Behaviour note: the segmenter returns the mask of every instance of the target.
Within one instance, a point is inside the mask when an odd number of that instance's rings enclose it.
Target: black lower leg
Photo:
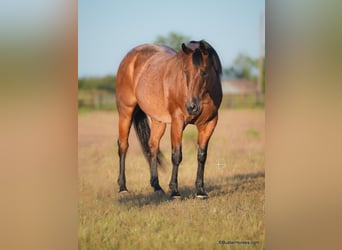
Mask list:
[[[158,191],[163,191],[159,184],[159,182],[157,168],[158,161],[157,160],[157,156],[155,156],[151,159],[150,164],[151,176],[150,183],[152,187],[153,187],[155,192]]]
[[[120,142],[118,139],[117,144],[118,142],[119,165],[119,176],[117,182],[119,186],[119,192],[122,192],[127,191],[126,185],[125,168],[125,161],[127,149],[123,149],[120,144]]]
[[[178,149],[172,149],[172,164],[173,164],[171,180],[170,181],[169,186],[171,193],[171,197],[176,197],[180,196],[178,189],[178,169],[179,165],[182,160],[182,154],[181,147]]]
[[[197,196],[207,196],[207,195],[204,189],[204,168],[207,156],[207,149],[206,147],[204,148],[199,148],[198,151],[197,160],[198,158],[198,167],[196,181],[195,186],[196,184],[196,192]]]

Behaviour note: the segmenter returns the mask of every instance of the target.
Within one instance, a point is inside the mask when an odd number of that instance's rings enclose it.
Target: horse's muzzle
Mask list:
[[[200,101],[195,99],[193,99],[189,102],[187,102],[185,106],[186,106],[187,112],[191,115],[198,115],[200,112]]]

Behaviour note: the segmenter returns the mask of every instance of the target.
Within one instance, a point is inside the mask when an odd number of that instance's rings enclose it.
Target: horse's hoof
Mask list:
[[[127,189],[120,189],[119,192],[119,194],[124,194],[129,193]]]
[[[180,200],[181,198],[181,194],[180,196],[179,192],[172,192],[171,197],[171,199],[176,200]]]
[[[205,193],[198,193],[197,195],[196,193],[196,198],[203,200],[207,199],[210,197]]]
[[[172,198],[170,199],[175,200],[181,200],[181,196],[179,195],[174,195],[170,197]]]

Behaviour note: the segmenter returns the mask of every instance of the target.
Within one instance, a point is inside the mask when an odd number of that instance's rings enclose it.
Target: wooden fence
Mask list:
[[[116,109],[116,104],[115,93],[106,91],[98,90],[79,90],[78,97],[78,104],[79,108],[95,109],[114,110]],[[232,108],[230,109],[239,108],[249,108],[264,107],[264,99],[265,99],[263,94],[250,93],[246,94],[225,94],[222,101],[221,108]]]
[[[115,93],[103,90],[79,90],[78,95],[78,107],[80,108],[101,109],[116,109],[116,104]]]

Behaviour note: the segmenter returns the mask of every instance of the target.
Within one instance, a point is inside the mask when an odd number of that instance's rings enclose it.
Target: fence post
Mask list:
[[[94,110],[96,107],[96,98],[95,91],[91,91],[91,105]]]
[[[99,95],[99,104],[100,110],[102,108],[103,100],[103,96],[101,92]]]

